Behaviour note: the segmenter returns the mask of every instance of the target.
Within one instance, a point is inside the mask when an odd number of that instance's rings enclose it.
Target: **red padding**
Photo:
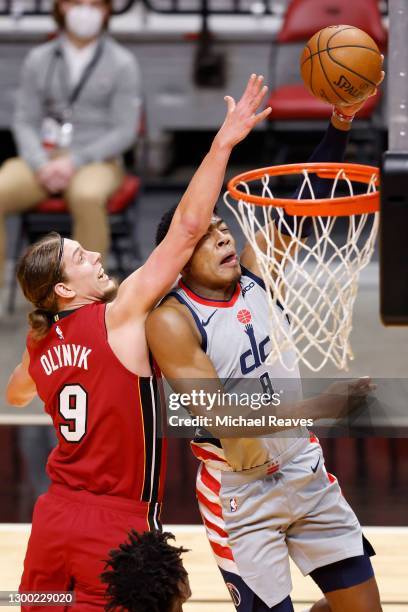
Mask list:
[[[301,84],[287,85],[280,87],[272,92],[267,104],[272,107],[272,112],[269,116],[270,121],[280,120],[324,119],[330,117],[332,113],[332,106],[311,95],[302,83]],[[364,106],[357,115],[358,118],[370,118],[379,101],[380,95],[378,90],[376,95],[369,98]]]
[[[387,38],[387,33],[382,22],[377,0],[366,0],[362,1],[356,0],[292,0],[285,16],[283,26],[277,38],[279,42],[283,43],[307,41],[314,33],[327,26],[344,24],[354,26],[363,30],[373,38],[381,49],[385,49]]]

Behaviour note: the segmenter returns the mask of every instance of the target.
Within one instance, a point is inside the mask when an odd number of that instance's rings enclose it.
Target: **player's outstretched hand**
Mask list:
[[[355,114],[358,113],[365,104],[368,98],[373,96],[377,94],[377,89],[383,81],[386,73],[382,70],[380,74],[380,78],[376,84],[376,85],[366,97],[362,100],[357,103],[353,104],[339,104],[334,107],[339,110],[341,114],[345,115],[349,117],[354,117]],[[382,54],[382,62],[384,62],[384,57]]]
[[[365,377],[354,380],[340,380],[331,384],[319,398],[319,414],[320,418],[331,419],[342,419],[364,405],[369,394],[376,389],[376,386],[369,377]]]
[[[225,119],[215,138],[222,147],[233,147],[245,138],[253,128],[270,114],[272,108],[268,107],[257,114],[257,111],[261,104],[264,98],[268,88],[263,85],[264,77],[261,75],[252,74],[241,98],[237,103],[231,96],[225,96],[225,100],[227,104],[227,114]]]

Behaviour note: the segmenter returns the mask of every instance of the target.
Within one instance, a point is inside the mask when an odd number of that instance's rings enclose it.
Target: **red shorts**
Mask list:
[[[150,504],[106,495],[95,495],[86,491],[75,491],[60,485],[51,485],[49,491],[38,499],[34,509],[31,533],[24,563],[24,570],[19,591],[62,591],[73,590],[76,597],[76,603],[66,608],[67,612],[103,609],[106,603],[105,595],[105,586],[100,580],[100,574],[105,570],[105,562],[111,550],[127,539],[127,533],[132,528],[139,532],[149,531],[148,514]],[[37,606],[21,606],[22,611],[63,612],[64,606]]]

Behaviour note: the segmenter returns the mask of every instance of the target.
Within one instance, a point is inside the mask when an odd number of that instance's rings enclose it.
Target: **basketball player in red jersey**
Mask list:
[[[152,253],[145,264],[128,277],[117,290],[116,283],[105,274],[99,253],[88,251],[77,242],[51,234],[29,248],[19,264],[18,277],[25,296],[36,308],[29,316],[30,328],[22,361],[15,369],[8,383],[7,400],[15,406],[26,406],[38,393],[52,419],[58,436],[58,445],[50,455],[47,470],[52,483],[48,492],[39,498],[34,510],[32,530],[25,560],[20,591],[74,591],[76,596],[75,610],[88,610],[104,606],[104,587],[99,578],[107,552],[119,544],[131,528],[143,532],[158,525],[163,488],[165,445],[160,435],[161,418],[156,385],[150,365],[144,325],[149,311],[170,288],[207,228],[223,182],[226,167],[232,148],[269,114],[269,108],[255,115],[266,93],[262,76],[252,75],[239,103],[227,95],[227,115],[207,154],[181,200],[166,239]]]

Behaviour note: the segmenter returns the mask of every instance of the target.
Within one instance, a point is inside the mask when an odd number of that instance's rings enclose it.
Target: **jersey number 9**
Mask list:
[[[80,384],[71,384],[63,387],[58,396],[58,410],[60,414],[70,424],[64,425],[59,425],[59,429],[62,436],[69,442],[80,442],[86,433],[88,399],[88,395],[85,389]]]

